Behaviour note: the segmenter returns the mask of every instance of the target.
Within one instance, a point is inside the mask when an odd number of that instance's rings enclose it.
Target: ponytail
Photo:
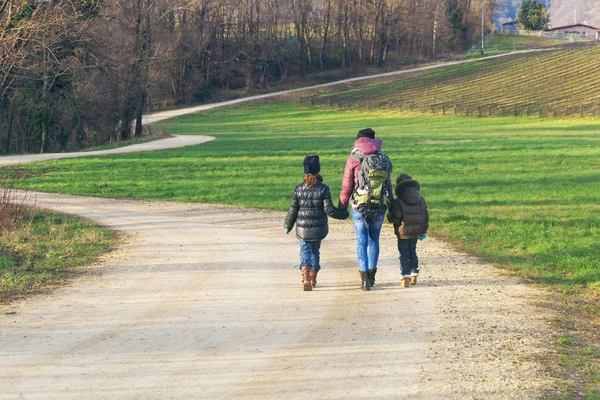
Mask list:
[[[316,185],[317,181],[317,179],[315,175],[309,174],[305,174],[304,179],[304,183],[306,187],[311,187]]]

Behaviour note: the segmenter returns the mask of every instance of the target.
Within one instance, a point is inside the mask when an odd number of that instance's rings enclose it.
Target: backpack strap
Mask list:
[[[365,181],[365,177],[363,175],[362,167],[362,163],[365,157],[365,156],[358,148],[354,148],[351,153],[351,158],[352,158],[358,162],[359,166],[359,173],[358,178],[357,180],[358,184],[355,188],[354,186],[353,195],[356,194],[358,189],[362,186],[364,186]]]
[[[350,156],[354,159],[355,159],[360,165],[364,157],[364,155],[361,151],[356,148],[351,152],[351,154]]]

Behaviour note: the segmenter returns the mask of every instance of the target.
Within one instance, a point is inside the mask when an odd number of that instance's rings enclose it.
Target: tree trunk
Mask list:
[[[371,64],[375,64],[375,52],[377,36],[379,21],[381,17],[380,14],[380,10],[378,6],[378,8],[372,34],[370,50],[369,55],[369,63]]]
[[[440,3],[438,3],[435,13],[434,17],[433,26],[433,31],[432,50],[432,57],[436,57],[436,41],[437,25],[437,21],[440,5]]]
[[[127,140],[131,137],[132,111],[132,94],[129,94],[128,99],[122,112],[121,117],[120,136],[119,134],[121,140]]]
[[[12,136],[15,110],[14,102],[11,102],[11,105],[9,111],[9,117],[8,122],[7,135],[5,145],[5,150],[4,154],[10,154],[10,148]]]
[[[365,63],[364,44],[364,28],[363,21],[364,19],[363,0],[359,0],[357,13],[355,14],[358,19],[357,30],[358,52],[358,56],[361,63]]]
[[[48,134],[48,112],[46,112],[44,118],[42,125],[41,141],[40,150],[40,154],[43,154],[47,152]]]
[[[343,64],[342,62],[344,69],[347,65],[347,49],[349,37],[349,23],[348,19],[349,13],[349,0],[344,1],[344,16],[343,31],[344,29],[343,38]]]
[[[142,99],[138,108],[136,112],[136,121],[134,137],[137,138],[141,138],[143,129],[142,123],[143,115],[143,110],[145,106],[145,95],[142,95]]]
[[[324,29],[322,47],[320,65],[322,70],[324,68],[326,52],[327,41],[328,37],[328,33],[330,21],[331,5],[331,0],[327,0],[327,6],[324,24]]]

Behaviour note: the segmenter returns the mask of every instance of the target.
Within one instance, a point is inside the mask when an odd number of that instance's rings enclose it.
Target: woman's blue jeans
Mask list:
[[[355,228],[357,244],[357,256],[360,271],[365,271],[377,268],[379,253],[379,239],[384,217],[384,213],[374,218],[364,218],[361,212],[352,209],[352,218]]]
[[[312,270],[318,272],[320,269],[320,250],[321,240],[307,242],[300,240],[300,263],[299,268],[301,269],[305,266],[310,266]]]

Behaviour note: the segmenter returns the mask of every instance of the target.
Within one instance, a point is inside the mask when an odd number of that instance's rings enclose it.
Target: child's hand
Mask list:
[[[284,229],[284,231],[287,235],[288,233],[289,235],[290,229]]]
[[[347,209],[343,209],[341,210],[342,212],[342,218],[340,219],[345,220],[349,218],[349,213]]]
[[[421,241],[426,239],[427,238],[427,234],[424,234],[420,235],[418,239],[421,240]]]

